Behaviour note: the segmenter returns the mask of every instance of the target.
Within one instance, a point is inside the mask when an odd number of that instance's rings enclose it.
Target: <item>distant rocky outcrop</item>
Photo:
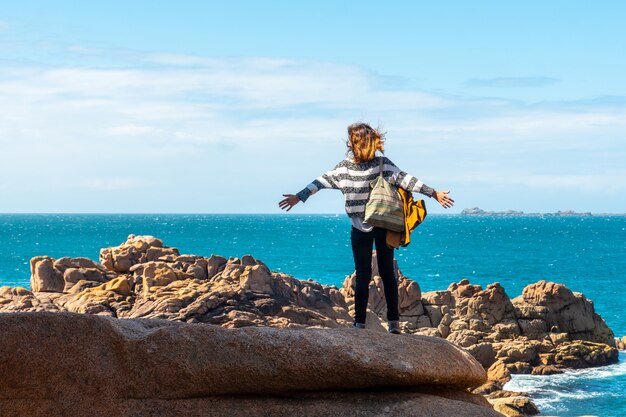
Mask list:
[[[291,329],[321,328],[333,329],[350,327],[353,321],[355,274],[348,276],[340,288],[271,271],[265,264],[249,255],[240,258],[208,257],[180,254],[177,249],[165,246],[161,240],[150,236],[131,236],[118,247],[102,249],[99,263],[83,258],[62,258],[36,257],[31,262],[31,291],[23,288],[0,287],[0,312],[70,312],[129,319],[164,319],[175,322],[214,324],[225,328],[272,327]],[[513,373],[551,374],[574,368],[605,365],[617,361],[617,350],[626,340],[616,338],[594,309],[593,303],[581,293],[573,292],[562,284],[543,281],[528,285],[518,297],[511,299],[497,281],[484,288],[463,279],[444,290],[422,292],[417,282],[403,275],[395,264],[399,290],[400,322],[404,333],[445,339],[472,355],[485,368],[488,380],[472,391],[485,396],[504,409],[507,395],[513,399],[527,394],[504,391],[503,386]],[[367,327],[374,332],[385,332],[386,303],[374,253],[372,261],[373,275],[369,293]]]
[[[588,212],[576,212],[572,210],[562,210],[552,213],[525,213],[522,211],[511,210],[501,211],[486,211],[474,206],[473,208],[467,208],[462,210],[460,214],[463,216],[483,216],[506,217],[518,217],[522,216],[543,217],[561,217],[584,216],[592,216],[592,213]]]
[[[322,329],[316,328],[280,329],[264,326],[250,326],[232,330],[216,325],[193,325],[171,321],[138,319],[120,320],[115,318],[67,313],[17,313],[0,315],[0,375],[0,415],[29,417],[57,415],[90,416],[150,415],[155,416],[244,416],[257,415],[290,416],[383,415],[458,416],[495,417],[499,416],[482,396],[469,393],[466,389],[478,386],[486,380],[485,370],[470,354],[443,339],[414,335],[392,336],[371,331],[346,328]]]

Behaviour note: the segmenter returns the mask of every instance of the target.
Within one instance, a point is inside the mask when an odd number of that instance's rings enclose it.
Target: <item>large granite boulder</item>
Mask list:
[[[497,282],[488,285],[486,289],[477,292],[472,295],[468,301],[466,314],[470,316],[474,314],[478,316],[486,323],[491,326],[507,320],[514,321],[516,319],[513,305],[510,300],[503,287]]]
[[[54,299],[59,297],[63,294],[49,292],[36,294],[24,288],[20,287],[10,288],[12,287],[4,286],[0,288],[0,312],[28,312],[47,311],[51,312],[63,310],[54,303]]]
[[[93,286],[88,282],[84,281],[80,281],[72,288],[68,294],[65,294],[55,300],[56,305],[63,308],[69,312],[88,314],[95,314],[116,317],[120,317],[125,315],[131,310],[133,303],[133,296],[130,279],[126,275],[121,275],[116,278],[97,286]]]
[[[521,396],[511,397],[489,399],[489,401],[493,406],[495,410],[504,415],[510,417],[523,417],[536,415],[540,413],[537,407],[527,397]]]
[[[161,262],[150,262],[134,266],[136,296],[132,309],[121,316],[135,318],[159,318],[196,323],[201,322],[221,325],[225,327],[263,326],[286,327],[328,327],[349,326],[353,321],[347,305],[337,287],[322,285],[312,280],[303,281],[286,274],[271,272],[266,265],[250,256],[229,259],[220,271],[205,281],[190,277],[170,264]],[[377,317],[369,318],[369,326],[385,331]]]
[[[187,410],[186,415],[217,415],[216,410],[226,411],[228,406],[247,407],[246,412],[276,409],[278,415],[287,415],[287,411],[303,415],[336,415],[345,412],[362,415],[403,415],[409,411],[424,416],[497,416],[481,396],[469,394],[466,390],[482,384],[487,379],[484,369],[470,354],[443,339],[413,335],[392,335],[350,328],[324,329],[280,329],[269,327],[250,327],[230,329],[212,325],[196,325],[160,320],[124,320],[98,316],[66,313],[17,313],[0,315],[0,326],[4,336],[0,339],[0,412],[1,416],[58,414],[60,410],[73,410],[71,415],[121,415],[132,404],[154,416],[170,415]],[[304,405],[293,401],[305,397]],[[386,389],[393,390],[387,398]]]
[[[586,341],[577,340],[571,342],[562,344],[556,347],[555,352],[547,358],[546,363],[560,365],[561,367],[574,368],[578,369],[612,364],[618,362],[618,350],[603,343],[597,343]]]
[[[179,253],[178,249],[164,246],[163,241],[152,236],[141,236],[129,235],[127,241],[116,247],[106,248],[100,250],[100,263],[108,270],[120,273],[125,273],[129,272],[132,266],[138,264],[156,260],[177,257]]]
[[[157,288],[166,286],[174,281],[190,279],[198,279],[195,275],[189,274],[182,269],[178,268],[175,263],[160,261],[150,261],[134,265],[130,270],[133,274],[133,286],[136,293],[141,293],[145,295],[155,291]]]
[[[0,400],[0,408],[3,417],[48,417],[52,416],[73,417],[213,417],[246,417],[255,416],[288,417],[298,416],[307,417],[378,417],[382,416],[395,417],[417,416],[422,417],[503,417],[500,413],[493,410],[490,405],[473,394],[438,386],[435,393],[426,388],[415,388],[395,391],[379,390],[313,391],[308,392],[286,393],[274,396],[267,395],[222,395],[218,397],[209,397],[170,399],[111,399],[89,402],[82,399],[62,403],[52,400],[35,401],[24,399]]]
[[[117,276],[116,272],[109,271],[101,265],[87,258],[72,258],[64,257],[56,260],[47,256],[39,256],[31,259],[31,288],[33,292],[67,292],[80,280],[98,283],[109,281]]]
[[[589,300],[581,293],[572,291],[563,284],[542,280],[525,287],[521,295],[513,300],[518,319],[522,319],[526,321],[535,320],[542,329],[546,328],[553,332],[567,333],[571,339],[585,340],[602,343],[615,347],[614,335],[603,320],[594,310],[593,302]],[[541,323],[542,319],[546,324]]]
[[[621,338],[615,338],[615,345],[618,350],[626,350],[626,336],[622,336]]]
[[[484,290],[480,285],[473,284],[472,285],[468,279],[463,279],[456,283],[451,283],[447,289],[455,300],[455,313],[458,317],[467,315],[468,305],[473,295]]]

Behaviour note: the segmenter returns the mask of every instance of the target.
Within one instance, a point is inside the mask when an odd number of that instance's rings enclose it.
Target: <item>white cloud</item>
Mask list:
[[[0,174],[31,192],[44,186],[110,192],[127,196],[158,184],[180,184],[181,191],[196,196],[199,187],[212,208],[216,194],[228,192],[213,180],[228,176],[228,186],[248,187],[247,175],[258,176],[269,170],[287,170],[293,178],[304,177],[309,164],[330,164],[329,150],[342,151],[345,126],[355,120],[380,122],[388,132],[387,152],[397,157],[407,171],[426,173],[435,184],[469,184],[477,181],[496,187],[550,188],[572,193],[581,187],[625,190],[621,161],[626,155],[623,133],[626,129],[626,106],[619,100],[606,103],[532,103],[437,94],[410,88],[391,88],[384,78],[362,68],[341,64],[262,58],[212,58],[174,54],[143,54],[108,51],[76,46],[67,49],[73,65],[49,64],[43,67],[10,61],[0,69],[0,145],[2,149]],[[590,163],[603,166],[604,173],[566,174],[559,172]],[[117,61],[115,66],[84,64],[81,57],[92,59],[101,55]],[[553,171],[549,174],[534,174],[549,164]],[[599,150],[609,153],[600,157]]]
[[[150,126],[145,126],[133,124],[124,124],[126,125],[115,126],[107,129],[106,132],[107,133],[114,136],[137,136],[152,135],[156,134],[160,132],[160,130]]]
[[[470,79],[466,83],[473,86],[499,88],[525,88],[542,87],[556,83],[560,80],[552,77],[538,76],[534,77],[504,77],[488,78]]]
[[[92,178],[80,181],[77,185],[82,188],[100,191],[107,191],[130,190],[146,187],[152,185],[151,184],[142,180],[134,178]]]
[[[516,171],[517,170],[500,170],[497,174],[486,172],[475,172],[465,175],[457,175],[453,174],[439,179],[442,181],[449,181],[461,184],[481,184],[481,186],[488,184],[492,185],[513,187],[518,186],[526,187],[532,189],[561,190],[565,188],[571,191],[587,192],[590,189],[609,192],[626,191],[626,170],[618,169],[609,173],[563,174],[540,174]]]
[[[241,142],[254,146],[261,142],[274,143],[304,139],[318,141],[342,135],[347,121],[365,110],[382,114],[395,111],[416,111],[449,105],[447,99],[417,91],[395,91],[378,88],[375,76],[361,69],[344,65],[265,59],[211,59],[177,56],[174,62],[192,62],[196,66],[179,68],[163,66],[157,68],[136,66],[122,69],[71,67],[53,67],[39,68],[20,66],[4,68],[0,74],[0,102],[7,111],[0,118],[0,122],[6,133],[3,140],[10,141],[20,138],[35,142],[46,141],[73,142],[79,147],[89,140],[109,141],[113,136],[144,136],[159,141],[187,142],[191,144]]]

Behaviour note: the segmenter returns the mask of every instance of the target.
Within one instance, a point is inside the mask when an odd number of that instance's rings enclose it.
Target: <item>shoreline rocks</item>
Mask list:
[[[0,287],[0,312],[71,312],[128,319],[163,319],[175,322],[216,325],[231,329],[264,326],[292,329],[322,328],[331,329],[350,327],[353,323],[355,274],[347,276],[340,288],[271,271],[265,264],[249,255],[240,258],[208,257],[180,254],[178,249],[165,246],[162,240],[149,236],[131,236],[119,247],[101,249],[100,264],[85,258],[65,258],[35,257],[31,262],[31,291],[23,288]],[[469,353],[486,371],[488,380],[472,391],[493,400],[520,395],[501,389],[514,373],[550,374],[573,368],[606,365],[617,361],[617,348],[626,347],[626,336],[618,340],[595,310],[592,301],[558,283],[540,281],[526,286],[520,296],[511,299],[497,281],[484,288],[465,279],[450,284],[446,290],[422,292],[418,283],[403,275],[396,264],[394,268],[398,279],[401,328],[404,333],[444,339]],[[367,315],[367,328],[374,332],[386,333],[386,305],[374,251]]]
[[[518,318],[524,322],[524,326],[528,331],[540,334],[546,333],[549,328],[551,333],[566,333],[570,339],[586,340],[615,346],[613,339],[614,335],[599,315],[595,313],[593,303],[584,297],[583,293],[573,292],[562,284],[542,281],[524,287],[523,294],[513,300]]]
[[[404,332],[431,335],[445,338],[468,350],[487,369],[495,365],[504,369],[499,377],[489,379],[501,382],[490,386],[495,389],[507,381],[511,373],[526,373],[545,374],[561,372],[567,368],[577,368],[609,364],[617,361],[616,341],[611,330],[594,310],[593,303],[581,293],[573,292],[562,284],[542,281],[526,286],[521,295],[511,300],[501,285],[496,282],[488,285],[486,289],[471,283],[466,279],[450,284],[447,290],[421,293],[417,283],[402,275],[396,266],[399,288],[400,319]],[[386,311],[383,289],[379,277],[375,276],[370,286],[369,307],[383,318]],[[347,277],[341,290],[348,303],[353,303],[354,274]],[[375,256],[372,267],[376,275]]]
[[[536,415],[540,413],[534,403],[524,396],[511,396],[513,397],[489,399],[495,411],[507,416],[514,417],[519,417],[532,415]]]

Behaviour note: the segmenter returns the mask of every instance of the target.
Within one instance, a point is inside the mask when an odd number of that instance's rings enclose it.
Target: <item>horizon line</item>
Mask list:
[[[324,215],[341,216],[346,213],[324,213],[326,212],[312,213],[262,212],[0,212],[0,215],[275,215],[279,216],[296,215]],[[428,213],[429,216],[453,216],[476,217],[487,217],[492,216],[501,217],[505,217],[507,211],[488,211],[484,214],[464,214],[460,212],[450,213]],[[584,211],[586,212],[575,212],[570,214],[566,214],[562,217],[570,216],[575,217],[580,215],[605,216],[626,216],[626,213],[596,212]],[[520,217],[533,215],[558,214],[559,210],[555,212],[518,212],[507,216],[511,217],[518,216]]]

